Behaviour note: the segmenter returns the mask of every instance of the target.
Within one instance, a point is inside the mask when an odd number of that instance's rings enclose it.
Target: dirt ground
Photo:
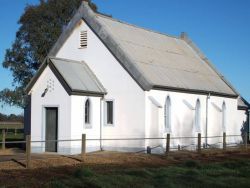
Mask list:
[[[225,151],[221,150],[208,150],[201,153],[185,151],[171,152],[167,155],[154,155],[134,153],[129,153],[107,152],[105,151],[86,154],[83,161],[82,160],[81,156],[64,156],[48,154],[32,155],[31,165],[31,169],[25,169],[26,162],[24,153],[21,157],[17,155],[11,155],[11,153],[5,155],[1,154],[0,158],[8,156],[11,161],[6,161],[0,162],[0,182],[11,181],[15,182],[20,182],[24,180],[45,182],[53,177],[63,177],[67,174],[72,173],[73,170],[80,166],[84,166],[103,172],[116,168],[127,168],[150,167],[163,167],[181,163],[188,160],[197,160],[202,163],[217,162],[228,160],[250,158],[250,150],[238,149]]]
[[[225,159],[244,158],[250,158],[250,149],[247,150],[243,149],[233,149],[225,151],[218,149],[219,150],[214,149],[212,150],[205,150],[200,153],[188,151],[181,151],[171,152],[167,155],[160,155],[137,153],[129,153],[117,152],[103,151],[90,153],[86,154],[84,158],[79,155],[75,155],[69,156],[53,154],[49,153],[39,154],[31,154],[31,169],[36,169],[52,167],[71,166],[81,165],[92,166],[107,166],[111,165],[116,166],[135,167],[144,166],[142,167],[149,166],[165,166],[182,162],[188,160],[198,160],[205,163],[215,161],[220,161]],[[0,152],[0,171],[11,171],[21,169],[26,169],[26,158],[25,153],[18,150],[12,149],[4,152]]]

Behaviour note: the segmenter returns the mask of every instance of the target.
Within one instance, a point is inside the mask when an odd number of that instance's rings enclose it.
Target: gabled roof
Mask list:
[[[103,87],[101,83],[90,69],[85,62],[81,61],[82,62],[65,59],[52,57],[48,57],[44,62],[36,75],[29,84],[26,89],[27,92],[29,92],[43,71],[46,67],[47,66],[49,66],[57,78],[68,93],[70,95],[87,95],[102,96],[107,93],[106,92],[105,88]]]
[[[163,34],[128,24],[100,14],[94,13],[89,6],[87,2],[83,2],[79,9],[71,21],[66,29],[59,38],[57,42],[48,55],[55,56],[74,29],[77,23],[82,19],[83,19],[120,63],[141,87],[143,90],[160,89],[172,90],[196,93],[216,95],[223,96],[236,97],[239,95],[237,92],[231,85],[212,65],[196,46],[186,36],[178,37],[174,37]]]
[[[202,59],[186,41],[179,38],[173,37],[150,31],[131,25],[125,24],[110,18],[98,15],[97,19],[118,44],[125,54],[129,56],[133,64],[146,79],[150,83],[152,88],[156,87],[169,89],[176,88],[187,90],[204,91],[209,91],[213,93],[235,95],[233,89],[229,87],[213,69]]]

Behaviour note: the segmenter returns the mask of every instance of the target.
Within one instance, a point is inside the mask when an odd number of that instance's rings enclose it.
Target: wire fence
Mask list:
[[[224,133],[220,136],[210,136],[204,137],[200,133],[195,136],[172,136],[168,133],[166,137],[126,138],[87,138],[86,134],[82,134],[82,139],[70,139],[48,140],[31,140],[30,134],[26,136],[25,140],[15,141],[5,141],[6,137],[2,135],[2,140],[0,144],[2,147],[2,151],[6,149],[6,145],[18,144],[22,145],[25,152],[26,160],[26,167],[30,169],[31,153],[56,152],[60,154],[76,154],[80,155],[83,160],[86,156],[87,152],[104,150],[115,151],[121,151],[139,153],[146,153],[169,154],[170,152],[181,151],[194,151],[200,153],[204,150],[213,149],[221,149],[225,150],[228,148],[248,148],[248,132],[241,135],[227,135]],[[1,158],[1,152],[0,155]]]

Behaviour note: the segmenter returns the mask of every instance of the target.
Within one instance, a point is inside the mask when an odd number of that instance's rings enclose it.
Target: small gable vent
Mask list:
[[[87,46],[87,31],[80,31],[80,48],[86,48]]]

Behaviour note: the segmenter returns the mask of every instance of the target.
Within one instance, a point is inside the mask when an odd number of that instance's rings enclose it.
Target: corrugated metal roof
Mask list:
[[[97,21],[101,24],[104,29],[117,43],[119,48],[123,50],[130,58],[135,66],[152,85],[175,88],[179,88],[191,90],[198,90],[233,95],[237,95],[234,91],[195,51],[195,50],[191,47],[183,40],[181,38],[173,37],[141,28],[129,24],[123,23],[117,20],[102,15],[96,14]]]
[[[72,91],[76,91],[90,93],[106,93],[105,89],[102,85],[101,83],[90,69],[85,62],[81,61],[82,62],[65,59],[51,57],[49,58],[57,70],[71,89]]]
[[[79,20],[83,19],[118,60],[118,61],[139,85],[143,90],[148,91],[152,89],[163,89],[195,93],[208,94],[221,96],[236,97],[240,95],[238,93],[233,87],[213,66],[205,56],[194,44],[191,40],[183,35],[180,37],[175,37],[149,30],[125,23],[103,15],[98,14],[92,11],[87,2],[83,1],[77,12],[65,30],[61,35],[49,53],[50,56],[55,56],[64,43],[73,31]]]

